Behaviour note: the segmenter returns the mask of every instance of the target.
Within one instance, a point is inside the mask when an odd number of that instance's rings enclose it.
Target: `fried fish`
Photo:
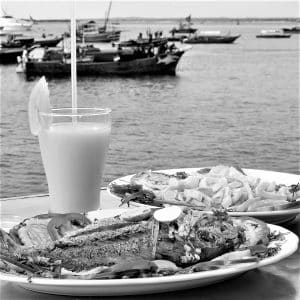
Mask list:
[[[8,233],[2,230],[0,232],[2,270],[12,265],[19,267],[26,266],[35,274],[38,267],[40,276],[50,276],[49,271],[65,269],[74,272],[80,272],[96,268],[108,268],[126,262],[165,260],[169,261],[182,268],[204,261],[207,261],[222,254],[260,244],[268,245],[269,230],[266,224],[257,220],[249,218],[241,219],[229,217],[225,212],[205,213],[185,208],[179,218],[169,223],[160,223],[153,218],[153,209],[148,208],[131,209],[111,218],[101,219],[92,219],[80,214],[50,216],[46,215],[28,219],[16,226]],[[22,271],[26,274],[30,274],[29,270]],[[61,276],[60,271],[55,276]]]

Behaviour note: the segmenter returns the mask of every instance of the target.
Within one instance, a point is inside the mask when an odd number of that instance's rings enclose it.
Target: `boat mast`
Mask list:
[[[2,8],[4,7],[1,7],[2,12],[2,16],[8,16],[7,12]]]
[[[191,14],[185,18],[188,24],[188,28],[191,28],[192,23],[191,20]]]
[[[106,29],[109,18],[111,8],[112,2],[112,0],[111,0],[109,4],[109,6],[108,10],[106,14],[104,25],[105,31]]]

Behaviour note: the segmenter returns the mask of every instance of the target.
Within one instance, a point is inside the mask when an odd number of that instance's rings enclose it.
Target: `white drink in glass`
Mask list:
[[[47,122],[41,122],[43,125],[39,135],[39,142],[44,166],[47,178],[50,197],[49,202],[49,212],[54,213],[83,212],[98,209],[100,204],[100,193],[102,177],[104,170],[105,160],[110,138],[110,112],[108,110],[97,115],[98,111],[92,113],[87,109],[79,109],[75,119],[71,112],[66,109],[61,113],[56,111],[56,115],[51,113],[51,122],[45,119],[46,113],[41,117]]]

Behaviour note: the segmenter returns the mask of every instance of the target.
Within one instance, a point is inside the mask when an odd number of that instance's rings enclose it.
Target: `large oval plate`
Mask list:
[[[0,279],[17,284],[29,290],[45,293],[54,294],[78,296],[110,296],[123,295],[146,294],[188,289],[213,284],[239,275],[247,271],[275,263],[293,254],[298,249],[298,237],[290,231],[277,225],[268,225],[272,232],[281,233],[284,238],[281,240],[272,242],[279,246],[279,250],[274,256],[263,259],[259,262],[238,264],[218,270],[206,271],[190,274],[184,274],[161,277],[126,279],[95,280],[65,279],[31,278],[30,281],[27,277],[20,275],[13,275],[0,273]],[[114,210],[107,210],[97,211],[95,215],[89,216],[99,218],[110,217],[119,214],[125,210],[116,209]]]
[[[286,223],[294,219],[300,212],[300,208],[289,209],[272,211],[250,212],[228,212],[232,216],[249,216],[257,218],[262,220],[267,223],[276,224],[281,224]],[[251,169],[242,169],[248,175],[254,176],[270,182],[274,181],[278,184],[287,184],[285,185],[297,184],[300,180],[300,175],[285,173],[271,171]],[[130,180],[133,175],[128,175],[117,179],[108,184],[108,189],[109,193],[113,196],[120,198],[119,196],[114,194],[111,190],[112,184],[129,184]],[[181,172],[192,173],[202,168],[183,168],[181,169],[176,169],[160,170],[157,172],[162,172],[168,174],[174,174],[177,172]],[[136,203],[132,202],[133,206],[138,206],[143,205]]]

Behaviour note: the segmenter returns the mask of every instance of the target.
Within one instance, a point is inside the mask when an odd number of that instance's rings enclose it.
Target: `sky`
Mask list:
[[[190,14],[194,17],[206,18],[217,17],[240,18],[250,17],[265,18],[300,18],[299,0],[290,1],[290,0],[275,1],[267,0],[256,1],[252,0],[237,0],[233,1],[217,0],[208,0],[204,1],[200,0],[189,1],[177,0],[162,1],[152,0],[144,1],[140,0],[133,1],[120,0],[112,2],[111,18],[134,17],[157,18],[182,18]],[[7,14],[12,15],[17,18],[28,18],[30,14],[34,19],[66,19],[70,17],[73,3],[72,1],[60,0],[53,1],[45,0],[33,1],[25,0],[21,1],[9,0],[1,0],[1,6]],[[103,18],[107,9],[109,4],[109,0],[102,0],[84,1],[76,0],[75,7],[77,18]]]

